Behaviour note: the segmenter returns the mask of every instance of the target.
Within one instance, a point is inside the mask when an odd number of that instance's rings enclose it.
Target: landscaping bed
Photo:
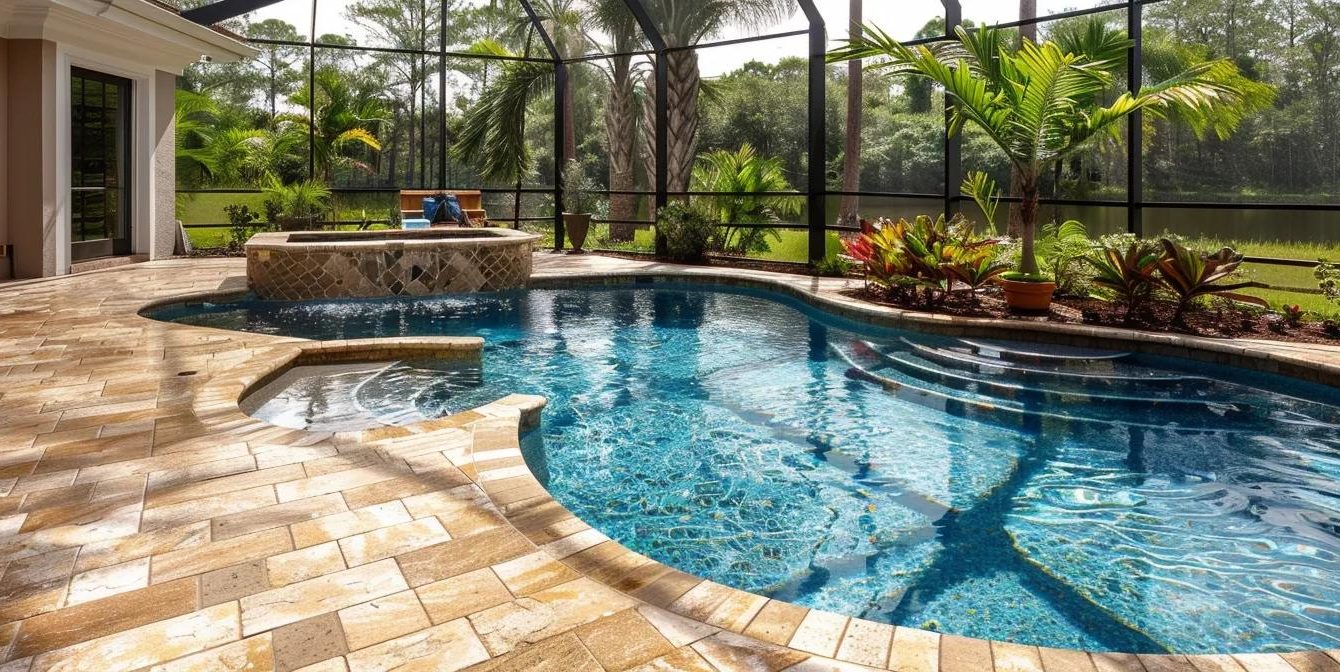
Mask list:
[[[964,293],[950,294],[941,305],[928,306],[920,302],[893,301],[883,289],[871,286],[842,292],[847,296],[877,304],[908,310],[916,310],[957,316],[1091,325],[1112,328],[1184,334],[1213,338],[1249,338],[1289,342],[1340,345],[1340,326],[1332,321],[1304,321],[1292,326],[1278,315],[1239,307],[1225,302],[1188,311],[1183,317],[1183,325],[1174,324],[1175,305],[1169,301],[1152,302],[1130,319],[1126,319],[1124,308],[1117,304],[1099,299],[1082,297],[1056,297],[1048,313],[1022,314],[1010,311],[997,290],[990,290],[978,295],[976,304]]]

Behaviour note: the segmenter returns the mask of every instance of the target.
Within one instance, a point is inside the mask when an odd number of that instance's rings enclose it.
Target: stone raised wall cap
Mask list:
[[[512,246],[524,242],[538,242],[542,238],[538,234],[497,227],[469,228],[362,231],[276,232],[255,234],[245,245],[246,252],[265,250],[290,252],[313,251],[374,251],[392,249],[416,250],[458,246],[474,247]]]

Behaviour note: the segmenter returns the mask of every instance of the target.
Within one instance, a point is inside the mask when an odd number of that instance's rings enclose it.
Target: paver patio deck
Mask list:
[[[241,414],[235,402],[245,387],[312,344],[294,339],[159,323],[136,314],[148,301],[245,286],[242,260],[173,260],[56,279],[0,286],[0,672],[31,670],[642,670],[853,670],[870,668],[927,671],[1340,671],[1340,652],[1211,657],[1094,655],[962,638],[855,620],[750,595],[674,571],[611,542],[551,500],[525,468],[518,448],[518,426],[537,409],[540,399],[515,396],[473,411],[413,426],[344,434],[314,433],[277,428]],[[842,303],[842,281],[675,267],[633,261],[540,254],[536,275],[553,280],[572,275],[686,273],[776,283]],[[1253,342],[1215,345],[1222,356],[1261,356],[1281,366],[1310,366],[1325,377],[1340,369],[1340,349]],[[1146,336],[1161,347],[1180,347],[1176,337]]]

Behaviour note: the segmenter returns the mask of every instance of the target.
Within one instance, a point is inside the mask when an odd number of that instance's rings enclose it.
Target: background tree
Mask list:
[[[848,225],[854,224],[859,215],[859,197],[852,193],[860,190],[862,133],[863,125],[864,67],[862,59],[855,59],[848,63],[847,102],[842,189],[846,193],[841,197],[839,211],[839,222]],[[852,39],[862,38],[863,0],[849,0],[849,34]]]
[[[262,74],[265,84],[265,98],[270,116],[278,115],[277,102],[291,94],[298,83],[303,79],[301,66],[305,61],[307,51],[306,47],[267,43],[253,43],[262,52],[253,62]],[[247,32],[248,37],[276,41],[299,42],[306,40],[293,25],[278,19],[269,19],[248,25]]]

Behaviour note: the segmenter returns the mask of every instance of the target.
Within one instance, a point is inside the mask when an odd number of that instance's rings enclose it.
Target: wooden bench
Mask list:
[[[401,190],[400,195],[400,207],[403,218],[423,218],[423,199],[445,193],[456,196],[462,209],[468,216],[473,226],[486,226],[488,222],[487,215],[482,203],[482,192],[475,190]]]

